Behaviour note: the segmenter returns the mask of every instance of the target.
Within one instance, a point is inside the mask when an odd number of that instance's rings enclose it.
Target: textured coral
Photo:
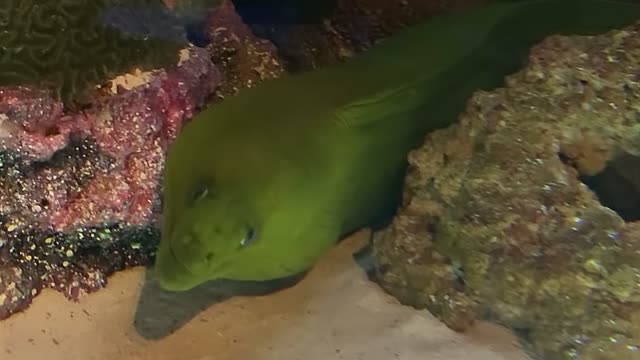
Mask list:
[[[185,45],[184,35],[175,20],[165,12],[161,0],[149,0],[121,1],[115,0],[5,0],[0,8],[0,86],[28,84],[41,86],[52,91],[54,96],[72,107],[89,100],[90,90],[116,75],[128,71],[133,65],[146,69],[166,66],[176,62],[177,49]]]
[[[640,62],[640,25],[594,37],[551,37],[532,50],[528,67],[509,77],[505,87],[489,92],[478,92],[470,101],[459,124],[429,135],[423,147],[411,153],[403,203],[392,225],[375,235],[376,278],[385,289],[409,305],[425,307],[454,329],[464,330],[478,318],[489,319],[519,331],[534,356],[541,359],[625,360],[640,359],[640,190]]]
[[[71,299],[77,298],[82,291],[94,291],[104,286],[109,273],[131,266],[149,263],[156,245],[159,197],[158,188],[166,149],[184,123],[189,119],[219,83],[219,72],[210,61],[206,50],[192,47],[182,51],[182,62],[149,75],[147,81],[128,90],[117,86],[117,93],[78,113],[64,112],[61,103],[41,91],[23,88],[14,88],[0,91],[0,112],[3,117],[3,150],[0,154],[0,281],[0,319],[24,308],[43,287],[55,288]]]

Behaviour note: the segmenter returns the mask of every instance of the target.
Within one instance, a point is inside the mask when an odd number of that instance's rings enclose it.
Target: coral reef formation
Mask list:
[[[138,0],[125,2],[116,0],[6,0],[0,8],[0,86],[28,84],[45,88],[70,107],[90,102],[92,90],[114,76],[129,71],[133,65],[146,70],[158,67],[164,67],[176,62],[179,48],[185,46],[186,39],[179,23],[167,13],[160,0]]]
[[[82,289],[88,291],[95,290],[104,285],[108,274],[127,266],[146,263],[153,252],[158,204],[158,185],[167,146],[183,124],[203,102],[219,81],[219,74],[203,48],[189,48],[182,51],[183,60],[175,66],[151,74],[146,82],[127,90],[117,85],[117,93],[81,112],[64,112],[62,103],[44,91],[21,87],[0,90],[2,131],[0,163],[0,319],[26,306],[42,287],[52,287],[62,291],[70,298],[76,298]]]
[[[407,304],[428,309],[453,329],[464,330],[479,318],[492,320],[519,331],[534,357],[542,359],[640,359],[640,189],[640,78],[640,24],[594,37],[550,37],[533,49],[526,69],[509,76],[503,88],[475,93],[458,125],[429,134],[423,147],[411,153],[402,206],[390,226],[374,235],[375,278],[384,288]]]

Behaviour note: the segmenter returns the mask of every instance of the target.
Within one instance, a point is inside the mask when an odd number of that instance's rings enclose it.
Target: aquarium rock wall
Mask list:
[[[504,87],[491,91],[478,91],[469,102],[458,124],[428,135],[423,147],[411,153],[401,209],[391,225],[375,234],[376,278],[385,289],[407,304],[430,311],[452,328],[463,332],[478,319],[488,319],[518,331],[534,358],[547,360],[574,359],[639,359],[640,353],[640,61],[640,24],[594,37],[551,37],[531,50],[526,68],[508,77]]]

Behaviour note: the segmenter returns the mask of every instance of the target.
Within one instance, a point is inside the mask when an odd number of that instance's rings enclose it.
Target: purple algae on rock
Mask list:
[[[44,91],[19,86],[0,89],[0,271],[0,320],[26,307],[42,288],[49,287],[61,291],[70,299],[75,299],[83,292],[91,292],[103,287],[109,274],[127,267],[146,264],[152,259],[158,237],[157,223],[159,212],[159,185],[166,149],[184,123],[190,119],[220,83],[220,74],[204,48],[189,47],[180,51],[180,63],[137,76],[145,79],[132,85],[121,86],[122,80],[114,79],[113,94],[98,99],[89,107],[76,113],[63,110],[62,103]]]

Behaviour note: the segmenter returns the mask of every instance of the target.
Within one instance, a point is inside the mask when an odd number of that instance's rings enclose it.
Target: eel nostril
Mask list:
[[[180,242],[184,245],[189,245],[194,244],[197,240],[197,238],[195,234],[193,233],[189,233],[184,235],[180,238]]]
[[[187,245],[193,242],[194,240],[193,236],[189,235],[185,235],[181,237],[180,242],[185,245]]]

